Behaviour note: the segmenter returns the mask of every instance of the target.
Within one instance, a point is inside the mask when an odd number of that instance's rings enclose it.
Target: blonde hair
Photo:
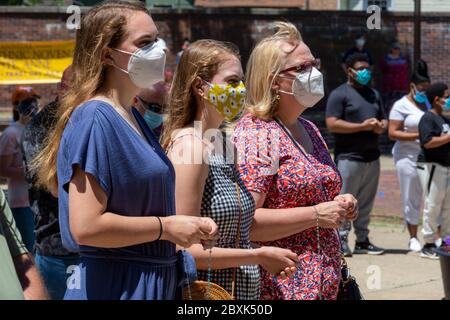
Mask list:
[[[239,52],[236,46],[227,42],[206,39],[204,40],[199,40],[191,44],[187,50],[183,53],[176,69],[167,104],[167,113],[168,117],[164,123],[164,127],[161,139],[161,145],[165,150],[169,147],[172,137],[173,132],[186,126],[194,121],[198,108],[192,86],[196,79],[200,78],[206,81],[211,81],[222,63],[224,63],[229,55],[239,58]]]
[[[294,50],[302,40],[301,34],[296,27],[292,23],[279,21],[271,24],[269,28],[274,31],[272,35],[262,39],[253,50],[248,61],[247,66],[246,78],[247,94],[245,105],[248,112],[261,119],[267,120],[273,118],[277,111],[278,106],[277,101],[277,94],[272,90],[273,82],[284,66],[287,57],[293,50],[289,52],[284,52],[281,48],[282,42],[295,44]]]
[[[58,120],[54,129],[47,139],[45,146],[32,162],[32,166],[37,170],[37,183],[56,195],[58,186],[57,171],[57,155],[63,133],[71,115],[77,106],[88,100],[97,94],[104,83],[106,67],[102,60],[102,52],[104,48],[117,46],[122,41],[126,31],[126,25],[129,17],[132,12],[140,11],[149,14],[148,10],[139,2],[117,1],[107,1],[93,8],[82,18],[80,27],[77,31],[72,67],[72,73],[68,90],[62,99],[58,112]]]

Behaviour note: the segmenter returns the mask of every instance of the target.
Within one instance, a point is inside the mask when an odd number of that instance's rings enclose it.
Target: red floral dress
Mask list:
[[[342,180],[330,155],[325,142],[316,126],[311,122],[299,117],[299,120],[309,134],[314,146],[313,154],[307,154],[308,160],[298,149],[275,120],[265,121],[248,114],[241,119],[235,128],[233,139],[238,151],[238,160],[241,177],[250,191],[267,194],[263,207],[277,209],[312,206],[330,200],[339,194],[342,184]],[[299,255],[299,263],[298,271],[293,279],[282,280],[269,274],[265,270],[261,270],[261,299],[266,300],[278,299],[293,300],[336,299],[340,278],[341,259],[340,246],[337,230],[331,229],[319,228],[321,252],[318,252],[316,227],[282,239],[260,243],[266,246],[273,246],[290,249]]]

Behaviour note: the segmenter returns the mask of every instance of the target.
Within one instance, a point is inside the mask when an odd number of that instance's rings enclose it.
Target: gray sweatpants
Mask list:
[[[376,195],[377,191],[380,173],[380,163],[379,159],[371,162],[361,162],[349,160],[338,160],[338,168],[343,180],[343,186],[341,194],[350,193],[358,200],[359,210],[359,216],[353,223],[357,242],[363,242],[368,238],[369,232],[368,226],[370,221],[370,215]],[[339,232],[341,237],[341,241],[347,241],[349,233],[351,229],[351,222],[345,222]]]

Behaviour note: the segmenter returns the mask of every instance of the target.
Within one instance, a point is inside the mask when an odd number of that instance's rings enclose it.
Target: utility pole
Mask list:
[[[421,55],[421,0],[415,0],[414,24],[414,66],[418,65],[417,64],[417,61],[420,59]]]

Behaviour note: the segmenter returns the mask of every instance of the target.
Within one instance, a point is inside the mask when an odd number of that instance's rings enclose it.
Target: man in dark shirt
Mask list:
[[[357,198],[359,206],[359,217],[353,223],[355,229],[356,241],[354,253],[382,254],[384,250],[371,244],[368,237],[369,233],[368,227],[370,219],[369,215],[372,209],[377,190],[380,171],[380,153],[378,141],[379,135],[383,133],[387,126],[387,120],[379,93],[368,86],[371,79],[370,63],[366,55],[357,53],[348,58],[346,62],[347,67],[348,82],[335,89],[330,95],[327,103],[326,116],[327,127],[335,136],[335,159],[343,180],[343,187],[341,192],[353,194]],[[349,232],[351,228],[350,222],[345,222],[340,231],[342,246],[345,256],[352,256],[347,241]]]
[[[25,128],[22,139],[22,147],[26,169],[26,176],[30,186],[30,204],[35,214],[36,250],[36,263],[43,277],[49,292],[51,298],[55,300],[59,300],[63,298],[66,288],[66,281],[68,276],[67,269],[69,266],[77,264],[78,256],[66,250],[62,245],[58,217],[58,200],[45,190],[36,185],[36,173],[30,166],[32,159],[41,151],[44,146],[45,141],[56,123],[60,97],[67,88],[70,75],[70,69],[66,69],[64,73],[58,88],[58,97],[43,108],[31,121]]]
[[[419,123],[419,133],[421,148],[421,152],[418,157],[418,173],[421,181],[425,196],[425,201],[423,215],[423,224],[422,231],[424,236],[425,244],[422,249],[421,256],[426,258],[439,259],[434,250],[436,248],[435,241],[438,236],[438,224],[440,224],[441,230],[441,235],[443,239],[450,235],[450,121],[441,114],[450,111],[450,103],[448,86],[443,83],[437,83],[430,86],[426,92],[427,97],[432,106],[432,108],[424,114]]]

